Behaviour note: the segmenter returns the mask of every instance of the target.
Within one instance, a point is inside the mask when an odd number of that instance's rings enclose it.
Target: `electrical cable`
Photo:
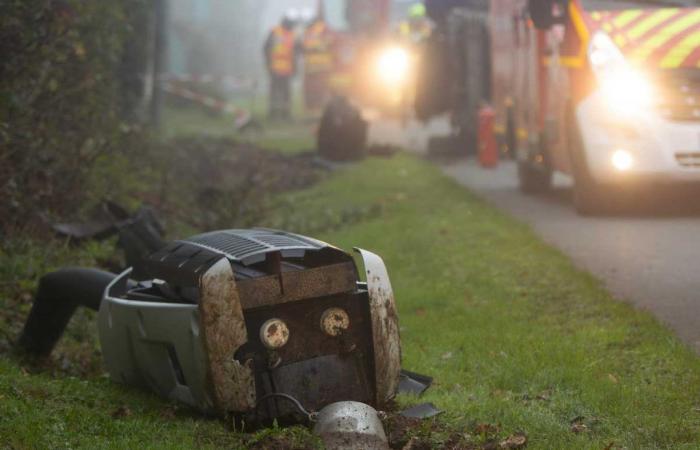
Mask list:
[[[255,410],[257,410],[262,402],[271,398],[278,397],[290,401],[300,413],[306,416],[310,422],[315,422],[317,417],[317,412],[310,412],[304,408],[302,404],[294,397],[288,394],[282,393],[269,393],[260,398],[256,403]]]

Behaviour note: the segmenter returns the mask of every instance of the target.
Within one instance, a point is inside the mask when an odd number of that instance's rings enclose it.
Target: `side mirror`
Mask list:
[[[568,6],[569,0],[528,0],[528,9],[529,15],[536,29],[549,29],[554,25],[564,23],[566,20],[568,13]]]

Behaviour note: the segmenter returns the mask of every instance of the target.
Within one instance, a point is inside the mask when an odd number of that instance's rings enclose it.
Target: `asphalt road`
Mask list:
[[[654,201],[638,210],[608,217],[582,217],[576,214],[571,199],[571,181],[564,177],[555,177],[555,186],[550,194],[534,196],[521,194],[518,189],[515,165],[511,162],[501,163],[497,169],[486,170],[479,167],[474,161],[464,160],[443,165],[444,172],[495,206],[530,225],[542,239],[568,255],[576,265],[588,271],[600,279],[615,296],[651,312],[674,330],[680,338],[700,353],[700,214],[696,209],[698,200],[668,196]]]

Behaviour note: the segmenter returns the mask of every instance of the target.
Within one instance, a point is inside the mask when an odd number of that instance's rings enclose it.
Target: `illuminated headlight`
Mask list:
[[[628,151],[619,149],[614,151],[611,158],[611,161],[614,168],[619,171],[624,171],[628,170],[633,166],[634,160],[632,156]]]
[[[350,323],[350,318],[346,311],[340,308],[330,308],[325,310],[321,317],[321,330],[328,335],[334,337],[339,335],[346,330],[349,329]]]
[[[632,69],[623,69],[608,73],[600,77],[601,91],[606,101],[613,110],[624,113],[629,113],[640,112],[653,106],[653,89],[651,83],[641,74]]]
[[[261,341],[265,347],[271,350],[275,350],[284,346],[287,342],[289,338],[289,330],[285,322],[280,319],[273,318],[266,321],[260,328],[260,337]]]
[[[410,59],[408,51],[400,47],[393,47],[383,50],[380,54],[377,61],[377,69],[379,77],[385,82],[390,83],[398,83],[404,81],[408,72],[410,63]]]
[[[654,102],[654,92],[653,85],[642,72],[630,66],[622,53],[606,33],[598,32],[592,38],[588,53],[589,62],[600,86],[600,91],[603,98],[612,110],[619,113],[628,114],[642,112],[652,107]]]

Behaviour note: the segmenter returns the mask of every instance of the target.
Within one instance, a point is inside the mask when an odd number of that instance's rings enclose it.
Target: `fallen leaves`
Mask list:
[[[548,402],[551,398],[552,394],[552,390],[551,389],[547,389],[533,396],[531,394],[527,394],[523,395],[523,400],[526,402],[533,401],[537,401]]]
[[[570,421],[570,431],[574,433],[579,434],[587,432],[599,421],[596,417],[592,417],[588,418],[583,416],[578,416]]]
[[[160,415],[163,419],[170,420],[176,419],[177,415],[178,408],[177,405],[166,406],[161,412]]]
[[[415,436],[410,438],[408,442],[402,447],[402,450],[428,450],[430,447],[429,443],[425,442],[426,441]]]
[[[120,419],[129,417],[133,414],[132,413],[131,409],[127,406],[126,405],[122,405],[117,408],[111,413],[111,417],[114,419]]]
[[[474,428],[474,433],[481,435],[487,436],[491,435],[496,434],[500,431],[500,426],[488,423],[478,423]]]
[[[518,449],[523,448],[527,445],[528,439],[526,433],[515,433],[504,440],[500,442],[499,447],[503,449]]]
[[[445,439],[440,439],[432,433],[439,430],[435,421],[431,424],[425,423],[412,424],[410,434],[406,434],[408,429],[397,429],[395,425],[390,422],[387,427],[389,432],[391,448],[398,448],[402,450],[418,450],[438,448],[445,450],[480,450],[521,449],[526,447],[528,443],[528,435],[523,432],[516,432],[503,437],[500,424],[480,422],[472,423],[465,429],[453,432]],[[403,431],[403,439],[397,442],[396,437],[396,431]]]
[[[577,422],[571,425],[571,431],[577,434],[582,433],[588,431],[588,427],[585,423],[579,422]]]

